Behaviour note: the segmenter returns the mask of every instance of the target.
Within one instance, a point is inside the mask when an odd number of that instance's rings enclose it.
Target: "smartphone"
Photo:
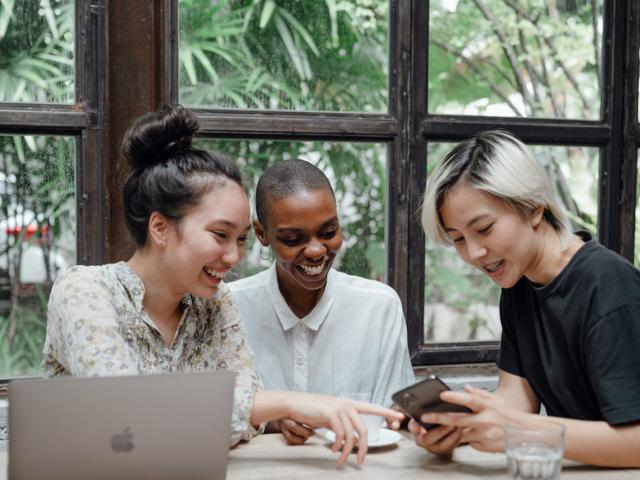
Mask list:
[[[441,379],[434,375],[431,375],[425,379],[397,392],[392,395],[392,399],[401,411],[413,419],[427,429],[433,428],[439,425],[425,423],[420,420],[422,414],[434,412],[472,412],[468,408],[443,401],[439,398],[440,392],[450,389]]]

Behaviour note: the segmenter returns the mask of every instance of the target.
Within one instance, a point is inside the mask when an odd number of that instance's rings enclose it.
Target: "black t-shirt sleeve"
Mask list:
[[[622,306],[598,320],[585,334],[585,361],[588,375],[600,406],[603,417],[609,424],[614,425],[640,421],[640,303],[636,302]]]
[[[508,295],[503,290],[500,300],[500,315],[502,330],[499,356],[497,364],[500,369],[512,374],[522,377],[525,376],[523,370],[518,351],[517,342],[514,323],[516,316],[509,300]]]

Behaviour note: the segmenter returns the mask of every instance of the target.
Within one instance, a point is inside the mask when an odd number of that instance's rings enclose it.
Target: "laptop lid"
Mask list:
[[[203,373],[122,377],[82,378],[61,377],[46,379],[17,380],[9,383],[9,478],[16,480],[42,478],[53,480],[102,479],[224,479],[226,474],[235,376],[232,372]]]

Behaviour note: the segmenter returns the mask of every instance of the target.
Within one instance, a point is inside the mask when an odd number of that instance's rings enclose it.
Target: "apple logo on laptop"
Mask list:
[[[111,447],[114,452],[128,452],[134,449],[135,446],[133,442],[133,433],[131,433],[129,425],[120,433],[114,434],[111,438]]]

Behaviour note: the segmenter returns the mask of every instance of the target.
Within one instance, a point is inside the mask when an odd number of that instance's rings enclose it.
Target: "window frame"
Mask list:
[[[601,121],[437,115],[427,112],[428,98],[428,0],[389,0],[389,82],[388,113],[295,112],[194,108],[202,127],[203,138],[352,141],[382,142],[387,145],[387,211],[386,220],[387,282],[398,292],[405,310],[410,351],[414,366],[492,362],[497,358],[498,342],[463,342],[423,345],[424,275],[425,240],[417,214],[426,178],[426,142],[458,141],[487,128],[508,128],[529,144],[592,146],[600,147],[599,241],[631,260],[634,252],[637,163],[640,134],[638,122],[638,81],[640,38],[640,2],[633,0],[605,0],[602,62]],[[76,139],[77,259],[79,264],[99,264],[128,258],[133,250],[126,233],[120,189],[129,169],[118,151],[125,128],[136,116],[178,99],[178,0],[76,0],[76,102],[68,105],[32,104],[0,104],[0,133],[73,135]]]
[[[16,103],[0,102],[0,133],[18,135],[54,135],[75,137],[76,213],[77,217],[76,234],[77,263],[102,263],[104,250],[104,190],[102,186],[103,156],[100,146],[104,130],[103,116],[105,99],[105,66],[104,62],[105,46],[104,38],[105,28],[106,0],[75,0],[75,24],[74,41],[76,46],[75,57],[75,102],[68,104]]]
[[[99,264],[105,261],[106,246],[105,235],[107,228],[106,201],[104,175],[104,145],[105,127],[104,106],[107,98],[106,83],[106,30],[107,0],[74,0],[75,23],[74,42],[76,48],[74,57],[75,77],[75,101],[68,104],[33,103],[29,102],[19,103],[0,102],[0,134],[21,135],[49,135],[74,137],[75,142],[76,232],[76,260],[78,264]],[[0,396],[5,394],[9,378],[0,379]]]
[[[428,0],[400,0],[389,3],[389,114],[266,111],[193,108],[202,124],[202,135],[209,138],[385,141],[388,146],[388,192],[386,225],[387,281],[398,292],[403,304],[407,321],[409,346],[414,366],[491,362],[496,360],[500,342],[457,342],[428,345],[423,344],[424,266],[424,236],[416,215],[426,179],[426,144],[430,141],[459,141],[484,129],[503,128],[511,130],[526,143],[569,146],[595,146],[600,148],[600,182],[598,208],[600,242],[629,259],[633,258],[635,218],[635,179],[637,175],[637,149],[640,144],[637,107],[638,87],[638,47],[640,43],[640,4],[631,0],[605,0],[604,8],[602,48],[603,57],[601,121],[440,115],[427,112],[428,96],[426,89],[428,74]],[[170,30],[171,70],[170,102],[177,101],[177,0],[171,2]],[[623,90],[626,95],[614,95]]]
[[[426,345],[422,342],[424,331],[423,317],[425,261],[424,235],[416,215],[426,179],[426,144],[435,141],[459,141],[480,131],[492,128],[507,128],[527,143],[544,145],[600,147],[600,180],[598,210],[600,242],[629,259],[633,259],[635,216],[635,188],[637,172],[637,149],[640,144],[637,107],[638,89],[638,49],[640,42],[640,4],[631,0],[605,0],[602,42],[603,65],[601,99],[601,119],[596,121],[580,120],[444,115],[427,113],[428,95],[426,89],[428,74],[428,0],[400,0],[389,3],[389,109],[387,114],[264,111],[194,108],[202,126],[201,135],[212,138],[304,140],[384,141],[388,144],[387,216],[386,221],[387,281],[398,293],[405,309],[410,352],[414,366],[492,362],[497,358],[499,342],[457,342]],[[172,49],[170,103],[178,100],[177,48],[174,41],[165,48]],[[172,0],[170,21],[171,39],[177,38],[177,0]],[[626,95],[614,95],[623,90]]]

